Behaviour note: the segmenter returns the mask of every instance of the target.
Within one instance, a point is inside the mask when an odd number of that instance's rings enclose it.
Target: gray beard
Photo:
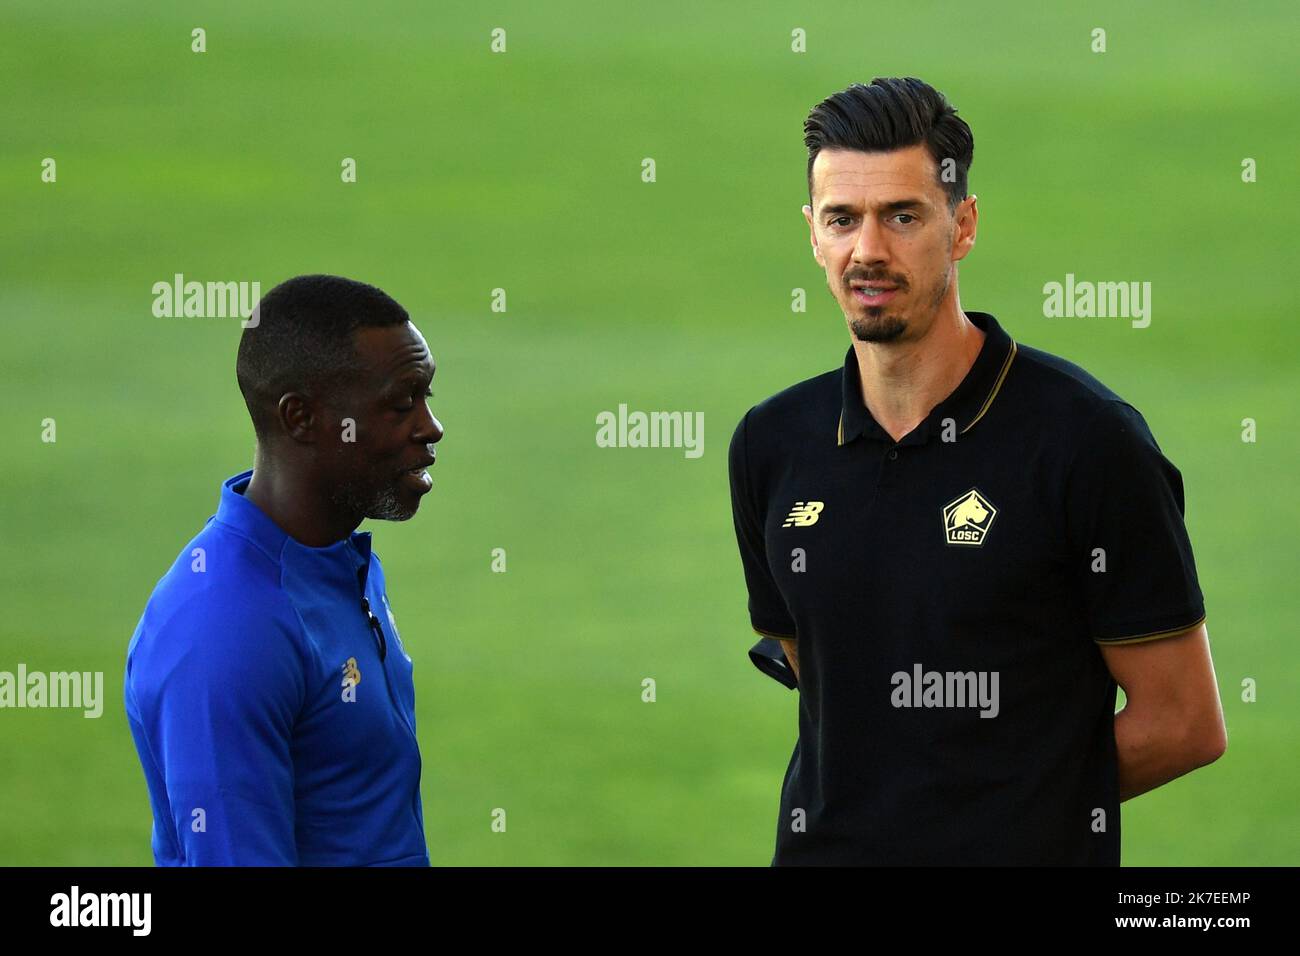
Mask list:
[[[339,487],[330,495],[333,503],[351,513],[360,514],[363,518],[380,520],[403,521],[410,519],[415,514],[415,510],[404,507],[398,500],[394,482],[388,482],[378,489],[362,490],[350,483]]]

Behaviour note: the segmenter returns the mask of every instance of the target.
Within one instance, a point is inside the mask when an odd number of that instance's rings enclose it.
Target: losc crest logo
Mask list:
[[[799,527],[806,527],[815,524],[824,508],[824,502],[818,501],[797,501],[781,527],[786,528],[794,526]]]
[[[973,488],[945,506],[942,512],[946,541],[950,545],[966,545],[981,546],[998,510],[977,489]]]

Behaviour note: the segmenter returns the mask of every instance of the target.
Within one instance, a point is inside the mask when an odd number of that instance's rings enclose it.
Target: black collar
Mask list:
[[[965,312],[971,322],[985,332],[986,336],[976,360],[958,387],[932,410],[926,419],[896,444],[920,444],[929,440],[931,434],[941,430],[944,419],[951,418],[956,424],[958,434],[966,433],[987,412],[1007,375],[1017,350],[1016,344],[990,313]],[[855,351],[851,346],[846,355],[842,378],[843,388],[842,410],[837,429],[837,443],[844,446],[859,436],[894,444],[894,439],[874,420],[861,398],[859,370]]]

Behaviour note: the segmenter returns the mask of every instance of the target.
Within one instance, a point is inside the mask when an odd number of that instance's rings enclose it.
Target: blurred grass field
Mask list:
[[[1295,12],[1282,2],[1223,9],[1210,3],[1089,5],[1086,13],[1020,5],[909,4],[888,15],[856,4],[499,3],[470,12],[415,3],[360,6],[201,4],[192,11],[10,0],[0,10],[0,156],[4,586],[0,670],[103,670],[107,701],[98,721],[69,710],[0,710],[0,864],[150,864],[148,798],[121,706],[124,649],[154,582],[215,508],[219,482],[251,465],[252,433],[233,378],[237,320],[153,318],[151,284],[172,278],[276,282],[300,272],[331,271],[379,285],[411,310],[439,362],[431,405],[446,427],[432,494],[410,523],[370,523],[415,673],[427,837],[435,865],[767,864],[781,781],[796,733],[796,697],[754,670],[726,484],[726,442],[743,411],[772,392],[840,364],[848,334],[806,245],[801,120],[824,95],[878,75],[918,75],[948,94],[976,134],[971,186],[982,211],[978,247],[961,266],[962,306],[994,313],[1017,340],[1076,360],[1140,409],[1181,474],[1231,742],[1221,761],[1122,807],[1125,865],[1300,863],[1297,646],[1297,334],[1294,314]],[[618,406],[705,412],[705,454],[595,447],[595,415]],[[1153,323],[1042,317],[1042,284],[1077,278],[1152,281]],[[357,158],[358,182],[340,183],[341,158]],[[1090,30],[1107,29],[1108,52],[1090,53]],[[808,289],[808,313],[790,313],[794,287]],[[1241,183],[1242,158],[1258,160],[1259,182]],[[191,28],[207,29],[207,53],[190,52]],[[488,52],[494,27],[507,29],[507,53]],[[42,158],[57,159],[58,183],[40,182]],[[790,52],[793,28],[807,30],[808,53]],[[507,549],[508,573],[489,572],[496,547]],[[492,289],[507,289],[508,312],[490,311]],[[1242,679],[1258,681],[1258,702],[1241,702]],[[507,833],[489,829],[495,807],[508,810]],[[641,703],[644,677],[657,680],[657,703]],[[642,158],[656,159],[657,182],[640,181]],[[1245,417],[1258,421],[1258,442],[1240,441]],[[57,443],[39,440],[45,417],[57,420]]]

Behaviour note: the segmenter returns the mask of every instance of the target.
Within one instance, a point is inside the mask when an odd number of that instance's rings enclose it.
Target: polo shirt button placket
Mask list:
[[[893,489],[896,485],[895,473],[897,469],[891,467],[891,463],[897,460],[898,454],[896,447],[886,445],[886,449],[882,450],[878,468],[877,488],[882,492]]]

